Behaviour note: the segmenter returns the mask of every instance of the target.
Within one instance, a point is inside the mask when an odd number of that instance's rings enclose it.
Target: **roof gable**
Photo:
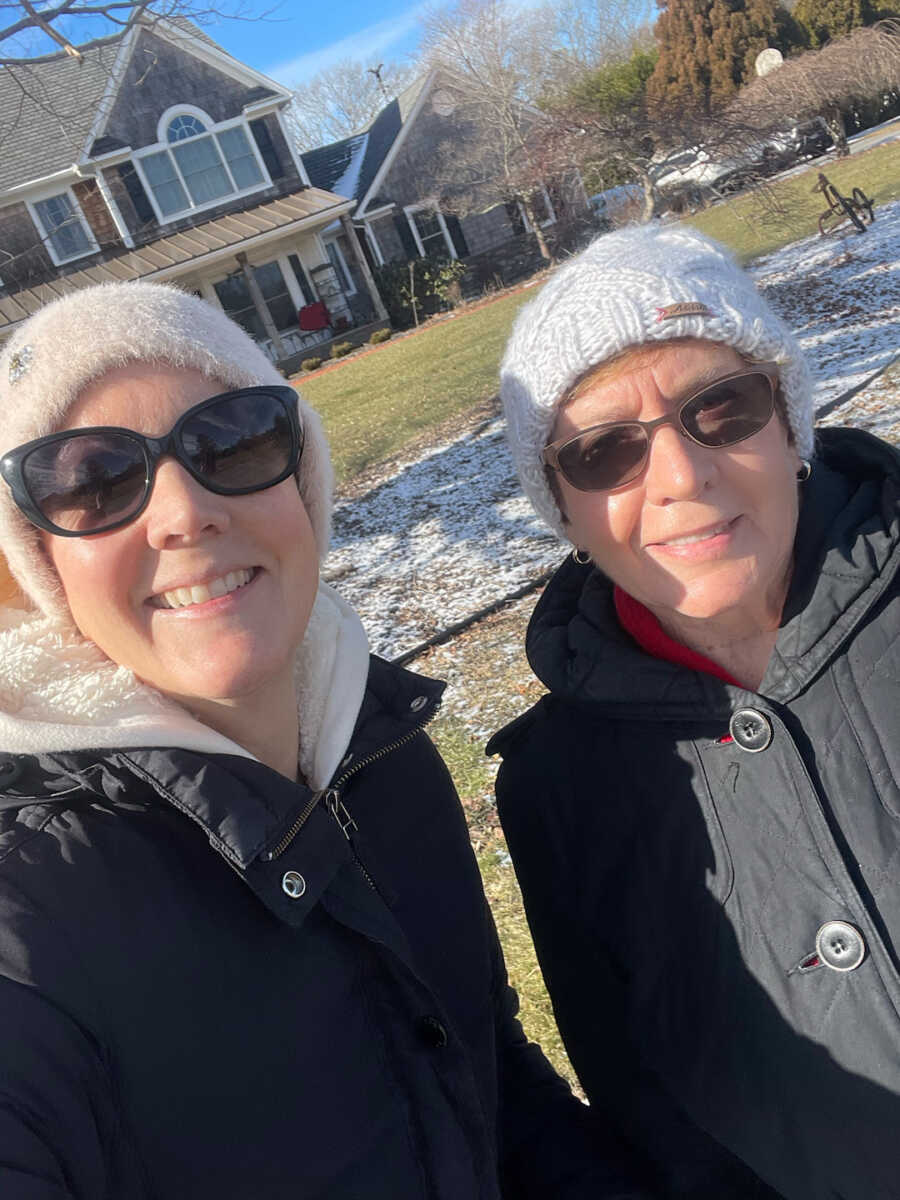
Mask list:
[[[428,75],[416,80],[380,111],[362,132],[303,154],[302,159],[313,185],[355,199],[361,208],[377,178],[383,177],[387,161],[393,154],[405,135],[407,123],[414,119],[421,106],[419,102],[429,81]]]
[[[84,52],[80,61],[67,56],[41,64],[0,70],[0,193],[67,169],[93,155],[105,153],[129,143],[121,137],[127,123],[121,121],[118,131],[109,128],[111,117],[137,104],[135,89],[159,61],[188,63],[187,55],[194,60],[194,74],[224,83],[235,104],[235,89],[242,89],[242,105],[270,97],[289,99],[290,93],[271,79],[237,61],[189,21],[179,18],[154,22],[105,39]],[[171,95],[166,106],[181,101],[195,103],[189,96]],[[135,71],[135,54],[141,67]],[[154,53],[141,53],[150,46]]]

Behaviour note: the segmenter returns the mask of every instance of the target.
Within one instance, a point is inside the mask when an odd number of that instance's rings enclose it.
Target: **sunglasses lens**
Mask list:
[[[200,410],[181,427],[180,436],[181,447],[196,475],[215,490],[225,493],[262,489],[285,477],[295,465],[296,456],[290,419],[284,404],[277,396],[261,391],[251,393],[228,395]]]
[[[34,504],[46,519],[61,530],[85,534],[100,531],[127,518],[139,509],[146,492],[147,468],[141,445],[124,434],[87,432],[83,435],[73,432],[69,437],[39,446],[22,462],[23,479]]]
[[[580,491],[594,491],[611,490],[624,485],[639,474],[647,453],[648,441],[646,433],[640,425],[623,423],[604,429],[589,431],[562,446],[558,453],[559,468],[571,485]]]
[[[682,424],[691,438],[707,447],[723,447],[737,443],[761,431],[771,419],[774,407],[773,387],[768,377],[762,373],[745,375],[713,385],[688,401],[681,410],[680,416]]]

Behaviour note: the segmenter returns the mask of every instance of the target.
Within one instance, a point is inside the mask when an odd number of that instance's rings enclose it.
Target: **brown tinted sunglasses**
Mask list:
[[[641,474],[648,459],[652,435],[658,427],[670,424],[694,443],[709,448],[725,448],[736,444],[760,432],[773,416],[778,380],[778,366],[773,363],[759,363],[717,379],[683,400],[675,411],[649,422],[623,421],[599,424],[547,445],[542,452],[542,460],[547,467],[560,473],[577,490],[589,492],[611,491],[629,484]]]

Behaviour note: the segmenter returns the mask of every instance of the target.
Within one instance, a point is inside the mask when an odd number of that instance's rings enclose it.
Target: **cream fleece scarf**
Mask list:
[[[109,661],[97,647],[67,626],[35,612],[0,606],[0,749],[8,753],[32,754],[45,752],[159,746],[252,757],[246,749],[196,720],[184,708],[138,680],[132,672]],[[301,728],[300,767],[312,788],[326,787],[346,751],[363,697],[368,671],[368,642],[357,614],[327,584],[321,583],[295,668]]]

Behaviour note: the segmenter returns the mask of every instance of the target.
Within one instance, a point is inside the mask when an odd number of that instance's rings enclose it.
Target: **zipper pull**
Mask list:
[[[350,841],[351,832],[358,831],[358,826],[341,799],[340,793],[334,788],[325,790],[324,798],[327,809],[338,824],[346,839]]]

